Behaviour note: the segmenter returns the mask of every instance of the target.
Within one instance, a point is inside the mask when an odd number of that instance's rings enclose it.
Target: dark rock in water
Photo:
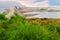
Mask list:
[[[41,20],[47,20],[49,18],[41,18]]]
[[[25,14],[24,16],[26,17],[30,16],[34,16],[39,14]]]

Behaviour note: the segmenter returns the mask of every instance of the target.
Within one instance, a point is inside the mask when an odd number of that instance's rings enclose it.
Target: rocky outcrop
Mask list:
[[[14,16],[15,11],[18,15],[23,16],[23,13],[22,12],[17,9],[19,8],[17,8],[13,6],[14,7],[10,7],[6,12],[5,11],[6,15],[5,17],[9,19],[13,16]]]
[[[8,9],[6,13],[6,16],[5,17],[9,19],[14,15],[14,10],[15,12],[14,7],[12,7]]]

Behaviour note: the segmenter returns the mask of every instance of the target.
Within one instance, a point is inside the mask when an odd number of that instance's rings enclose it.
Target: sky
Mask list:
[[[19,3],[20,2],[12,1],[8,1],[10,2],[6,1],[7,2],[4,1],[2,2],[0,2],[0,8],[8,8],[13,6],[22,7],[24,6]]]
[[[49,0],[49,5],[56,6],[60,6],[60,0]]]
[[[23,5],[27,6],[28,7],[47,7],[48,5],[48,0],[20,0],[19,2]]]
[[[55,6],[60,6],[60,0],[0,0],[0,2],[3,1],[14,1],[18,2],[22,5],[26,6],[27,7],[42,7]]]
[[[13,5],[17,5],[18,4],[19,6],[23,6],[22,5],[26,7],[42,7],[55,6],[60,6],[60,0],[0,0],[0,7],[9,7]],[[53,14],[50,14],[47,16],[52,17],[54,14],[54,12]],[[11,1],[16,1],[14,3],[12,2]],[[11,2],[7,2],[5,1],[9,1]],[[42,15],[46,15],[46,16],[48,15],[44,14]],[[58,16],[60,17],[59,13]],[[0,12],[2,11],[1,9]],[[17,2],[17,3],[16,4],[16,2]],[[57,14],[55,14],[55,15],[56,15]]]

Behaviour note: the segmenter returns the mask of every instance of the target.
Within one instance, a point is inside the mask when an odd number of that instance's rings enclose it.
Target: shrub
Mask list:
[[[0,19],[0,40],[60,40],[60,35],[59,34],[60,31],[58,32],[59,29],[57,28],[60,27],[60,25],[58,26],[51,23],[51,24],[44,25],[43,26],[40,24],[40,25],[38,25],[39,23],[35,25],[34,23],[30,23],[29,21],[24,18],[16,14],[15,14],[15,16],[13,16],[11,19],[6,19],[5,18],[2,20]],[[4,20],[5,19],[5,20]],[[31,21],[31,20],[30,21]]]

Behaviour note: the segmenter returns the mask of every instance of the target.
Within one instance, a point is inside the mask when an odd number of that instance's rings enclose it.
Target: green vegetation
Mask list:
[[[0,14],[0,40],[60,40],[60,27],[59,23],[53,22],[51,20],[47,19],[25,19],[25,18],[20,16],[16,14],[14,14],[16,15],[11,17],[13,18],[9,19],[5,18],[5,15],[4,14]]]

